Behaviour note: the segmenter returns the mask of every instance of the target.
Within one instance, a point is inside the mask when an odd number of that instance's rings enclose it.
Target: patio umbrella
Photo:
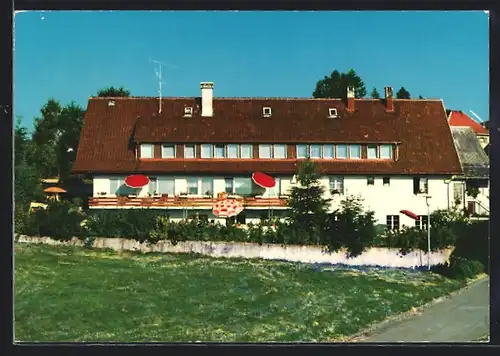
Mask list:
[[[145,186],[150,183],[149,182],[149,178],[147,176],[139,174],[133,174],[135,175],[130,175],[126,177],[124,182],[126,186],[130,187],[131,188],[140,188]]]
[[[269,189],[274,187],[276,184],[276,182],[274,178],[262,172],[254,172],[252,175],[252,179],[254,183],[263,188]],[[270,220],[271,216],[271,209],[269,205],[268,210],[268,217]],[[270,197],[270,191],[268,191],[268,200]]]
[[[238,214],[244,210],[243,204],[233,199],[226,199],[216,202],[213,206],[213,214],[218,217],[226,217],[226,218],[238,215]]]
[[[412,212],[408,210],[400,210],[400,214],[401,213],[415,220],[419,220],[419,219],[418,215],[417,215]]]
[[[59,199],[59,193],[66,193],[66,190],[63,189],[58,187],[49,187],[45,189],[44,188],[44,192],[48,194],[53,196],[54,199],[58,201]]]

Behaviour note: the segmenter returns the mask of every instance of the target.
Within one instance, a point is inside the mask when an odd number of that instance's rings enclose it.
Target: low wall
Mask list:
[[[107,248],[117,251],[130,251],[176,253],[195,253],[215,257],[240,258],[257,258],[275,260],[282,260],[309,263],[317,263],[340,264],[362,266],[375,266],[412,268],[427,265],[427,253],[420,251],[414,251],[403,256],[399,254],[397,249],[385,248],[369,248],[359,256],[354,258],[347,258],[344,251],[333,253],[324,252],[324,248],[317,246],[308,246],[267,244],[259,245],[255,243],[189,241],[179,242],[175,245],[168,241],[161,241],[155,244],[140,243],[132,239],[118,238],[96,238],[93,244],[93,248]],[[83,246],[83,242],[76,238],[66,242],[57,241],[47,237],[31,237],[17,234],[16,241],[20,243],[42,243],[52,245],[72,245]],[[447,262],[453,249],[451,248],[431,253],[431,265],[434,265]]]

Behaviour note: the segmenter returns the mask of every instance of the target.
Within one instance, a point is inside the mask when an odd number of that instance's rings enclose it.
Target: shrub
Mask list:
[[[446,265],[440,264],[431,268],[432,272],[438,273],[446,277],[456,279],[468,279],[473,278],[480,274],[484,272],[484,266],[481,262],[474,260],[469,260],[460,257],[456,257],[450,260],[450,266]]]
[[[27,225],[25,226],[29,231],[30,235],[48,236],[60,240],[69,240],[73,237],[82,237],[85,233],[85,231],[81,224],[85,217],[81,212],[76,209],[71,203],[64,201],[62,202],[51,202],[46,209],[39,209],[27,217]]]
[[[488,221],[477,221],[479,222],[474,222],[468,225],[465,232],[457,239],[455,246],[456,246],[450,258],[464,258],[470,260],[476,260],[482,263],[486,273],[489,273],[489,226]]]

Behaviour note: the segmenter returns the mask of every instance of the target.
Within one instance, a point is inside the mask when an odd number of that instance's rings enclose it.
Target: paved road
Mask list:
[[[377,330],[369,337],[361,341],[378,343],[385,342],[459,342],[476,341],[488,334],[489,330],[489,279],[485,278],[469,286],[469,288],[456,294],[448,299],[424,309],[420,315],[411,316],[403,320],[391,323],[382,329]]]

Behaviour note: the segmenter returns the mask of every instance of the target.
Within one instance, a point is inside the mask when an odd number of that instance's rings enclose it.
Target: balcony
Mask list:
[[[212,209],[213,204],[218,201],[216,198],[208,197],[168,196],[161,196],[157,197],[89,197],[89,208],[139,208],[172,209]],[[228,198],[243,202],[245,208],[252,209],[287,209],[287,198],[286,196],[266,198],[268,197],[235,197],[229,196]]]

